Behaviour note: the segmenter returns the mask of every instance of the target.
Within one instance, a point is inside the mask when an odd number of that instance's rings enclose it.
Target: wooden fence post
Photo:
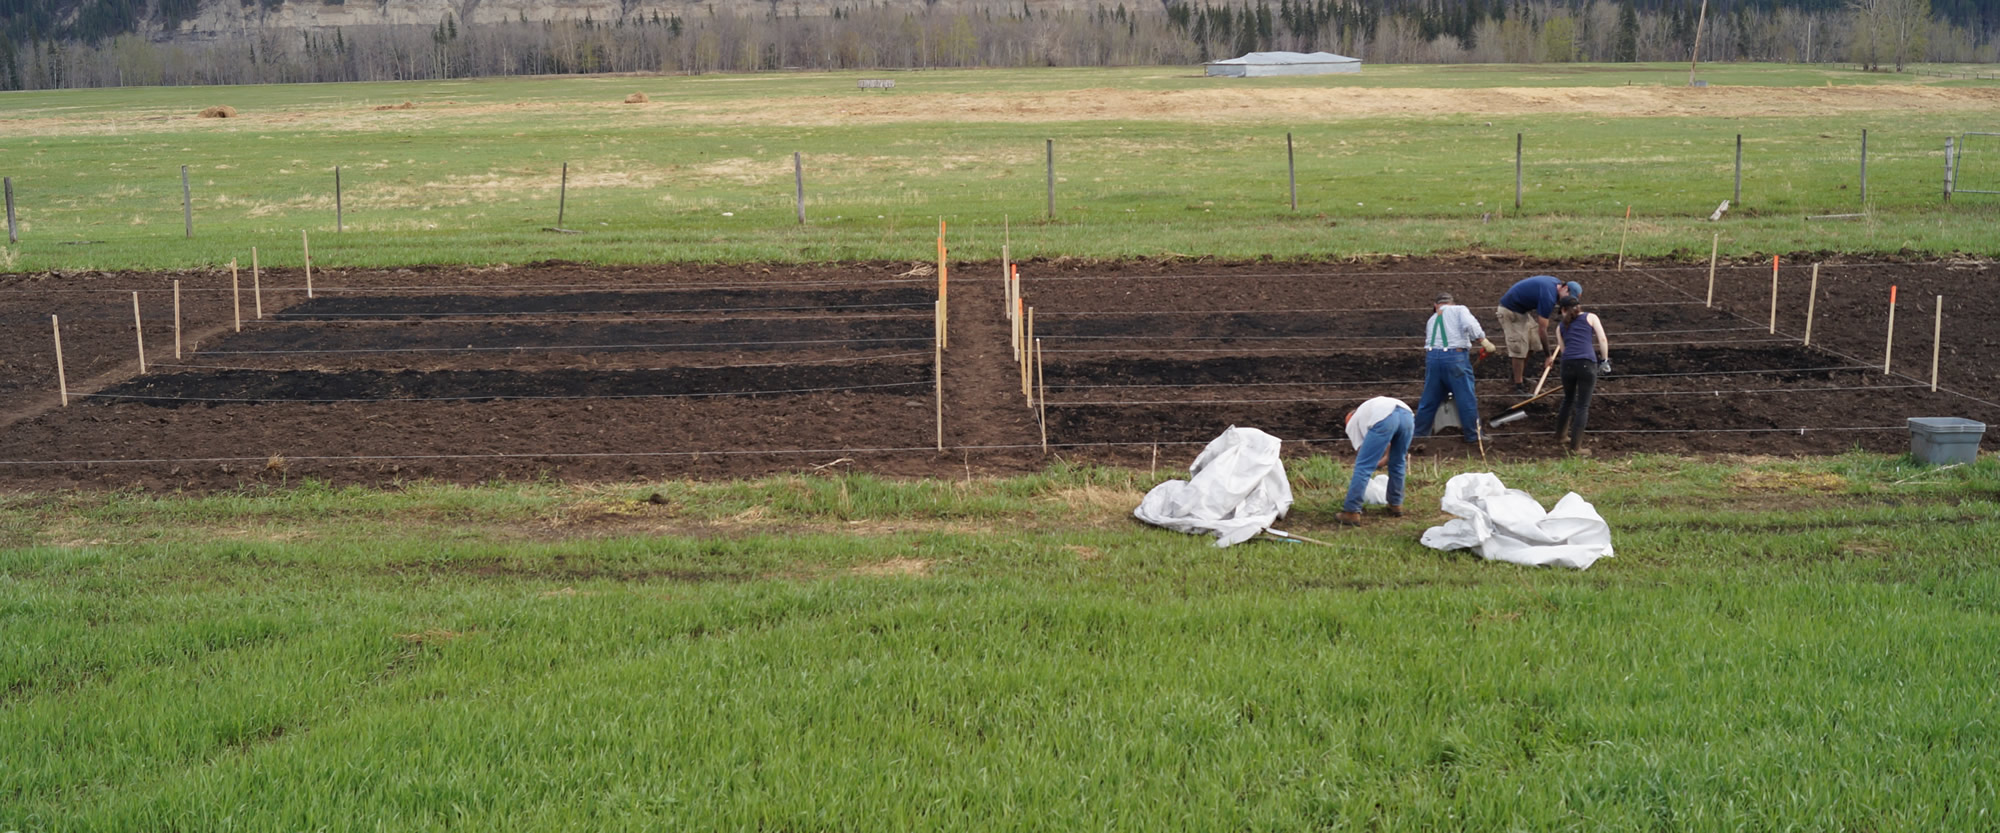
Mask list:
[[[310,257],[309,238],[307,231],[302,230],[302,248],[304,256],[304,270],[306,291],[309,299],[314,298],[314,293],[312,281],[312,262]]]
[[[344,232],[344,224],[340,165],[334,168],[334,181],[336,196],[336,233]]]
[[[5,208],[8,230],[9,244],[18,243],[18,234],[16,220],[15,199],[10,177],[4,177],[4,190]]]
[[[1515,206],[1518,212],[1522,205],[1522,162],[1523,134],[1517,132],[1516,175],[1516,193]]]
[[[804,193],[802,167],[802,158],[800,152],[795,151],[794,155],[795,177],[795,204],[798,224],[805,225],[805,217],[803,205]]]
[[[1055,216],[1054,183],[1053,152],[1053,139],[1049,137],[1046,141],[1047,178],[1047,217],[1052,220]]]
[[[1297,211],[1298,206],[1294,147],[1292,134],[1288,132],[1286,137],[1287,145],[1288,177],[1290,188],[1291,211]]]
[[[192,238],[192,232],[191,191],[187,166],[183,165],[181,169],[181,176],[183,187],[185,237]]]
[[[59,319],[57,315],[51,315],[54,342],[56,366],[61,403],[63,407],[67,407],[68,402],[64,364],[61,344]]]
[[[556,225],[558,229],[564,228],[564,219],[566,207],[567,163],[565,160],[562,165],[561,183],[559,187],[559,210],[558,221]]]
[[[146,373],[146,368],[142,321],[140,315],[140,307],[139,292],[133,291],[132,296],[135,324],[135,335],[137,346],[137,352],[140,374]]]
[[[1743,147],[1742,136],[1739,132],[1736,137],[1734,199],[1731,204],[1740,207],[1741,201],[1742,163]]]
[[[1859,186],[1859,193],[1860,203],[1865,207],[1867,203],[1867,143],[1868,131],[1864,128],[1861,132]]]

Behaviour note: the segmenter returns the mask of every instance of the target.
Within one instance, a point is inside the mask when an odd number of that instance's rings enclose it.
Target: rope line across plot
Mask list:
[[[769,390],[761,389],[696,393],[670,394],[517,395],[513,394],[495,394],[440,397],[324,398],[225,398],[157,396],[133,394],[73,393],[72,397],[124,400],[264,404],[298,404],[442,402],[512,400],[610,400],[633,399],[679,399],[852,391],[915,386],[932,384],[927,380],[848,386]]]

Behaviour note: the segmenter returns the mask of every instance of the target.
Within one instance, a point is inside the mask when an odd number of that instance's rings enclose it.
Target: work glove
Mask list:
[[[1612,363],[1607,357],[1598,364],[1598,369],[1599,375],[1609,375],[1612,371]]]
[[[1478,344],[1483,354],[1491,354],[1497,352],[1495,347],[1490,340],[1483,338],[1479,340]]]

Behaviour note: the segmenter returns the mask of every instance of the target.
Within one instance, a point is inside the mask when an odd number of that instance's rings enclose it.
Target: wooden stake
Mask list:
[[[1026,361],[1022,361],[1023,393],[1027,400],[1027,404],[1032,408],[1034,402],[1031,384],[1032,379],[1030,363]],[[1034,339],[1033,308],[1029,306],[1026,310],[1026,319],[1024,345],[1032,345]]]
[[[185,238],[192,238],[192,223],[191,192],[187,165],[182,165],[181,170],[181,176],[183,187]]]
[[[936,444],[939,451],[944,450],[943,435],[942,394],[942,350],[941,323],[935,326],[939,330],[938,337],[934,339],[934,363],[936,422]],[[942,322],[943,310],[942,300],[935,303],[935,315],[938,322]]]
[[[1011,319],[1011,306],[1008,302],[1008,297],[1011,293],[1011,259],[1009,247],[1003,243],[1002,258],[1003,296],[1003,320]]]
[[[306,231],[302,229],[302,246],[304,253],[304,264],[306,289],[309,300],[314,297],[312,281],[312,268],[309,247],[309,238]]]
[[[1816,299],[1816,292],[1819,264],[1816,263],[1813,268],[1808,303],[1808,310],[1804,334],[1803,345],[1810,346]]]
[[[1038,420],[1040,424],[1041,432],[1042,449],[1045,455],[1048,450],[1048,436],[1046,420],[1046,385],[1042,359],[1042,345],[1038,338],[1035,347],[1036,363],[1035,361],[1038,413]]]
[[[1885,337],[1885,354],[1883,366],[1883,371],[1886,376],[1890,371],[1890,360],[1892,353],[1894,318],[1897,290],[1896,286],[1892,284],[1888,312],[1888,325]]]
[[[140,310],[139,293],[135,290],[132,294],[135,323],[135,335],[137,343],[137,351],[140,373],[144,374],[146,369],[142,322],[140,316]]]
[[[948,249],[946,245],[946,221],[939,219],[938,253],[939,297],[943,310],[940,317],[940,340],[945,350],[949,348],[948,285]]]
[[[262,320],[260,268],[257,247],[252,247],[253,273],[253,297],[255,317]]]
[[[334,167],[334,181],[336,197],[336,233],[344,233],[344,227],[340,166]]]
[[[1933,358],[1931,371],[1931,391],[1935,393],[1938,389],[1939,362],[1941,343],[1942,294],[1936,297],[1936,309],[1934,323]]]
[[[177,279],[172,281],[173,297],[173,328],[174,334],[175,356],[176,360],[182,359],[182,330],[180,292],[180,283]]]
[[[795,177],[795,204],[798,224],[805,225],[805,215],[803,205],[804,194],[802,166],[802,158],[800,152],[795,151],[794,155]]]
[[[1777,311],[1777,299],[1779,264],[1779,256],[1773,255],[1772,283],[1770,309],[1769,333],[1775,334],[1775,322]]]
[[[1629,203],[1625,215],[1624,227],[1621,237],[1621,243],[1619,252],[1617,270],[1622,271],[1625,257],[1626,245],[1629,235],[1629,230],[1631,211]]]
[[[230,264],[232,280],[232,294],[234,325],[234,331],[240,333],[242,320],[241,313],[240,280],[239,267],[236,260],[232,259]]]
[[[559,188],[559,209],[558,222],[555,226],[559,229],[563,228],[564,218],[566,207],[567,162],[562,162],[561,184]]]
[[[1711,259],[1709,269],[1709,277],[1707,297],[1704,306],[1712,308],[1716,267],[1717,254],[1719,250],[1719,232],[1714,235],[1712,243]]]
[[[60,398],[63,407],[67,407],[68,402],[65,371],[60,336],[60,327],[58,315],[51,315]]]

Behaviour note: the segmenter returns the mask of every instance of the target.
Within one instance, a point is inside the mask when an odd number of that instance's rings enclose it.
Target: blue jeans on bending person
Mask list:
[[[1474,390],[1474,375],[1468,352],[1461,350],[1427,350],[1423,393],[1415,412],[1414,421],[1418,436],[1430,436],[1433,421],[1448,392],[1453,398],[1466,442],[1478,442],[1479,417]]]
[[[1344,512],[1357,513],[1362,509],[1365,490],[1385,452],[1389,454],[1387,501],[1390,506],[1402,506],[1409,448],[1414,432],[1415,421],[1411,411],[1398,408],[1369,429],[1357,454],[1357,459],[1343,506]]]

